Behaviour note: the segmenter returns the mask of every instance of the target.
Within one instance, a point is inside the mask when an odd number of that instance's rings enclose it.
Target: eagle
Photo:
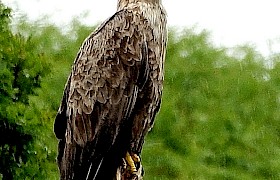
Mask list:
[[[145,136],[153,126],[156,113],[159,111],[162,95],[164,75],[164,64],[167,40],[166,13],[160,0],[118,0],[116,13],[104,22],[84,40],[73,63],[71,72],[66,83],[62,99],[54,123],[54,132],[58,140],[58,152],[57,161],[60,172],[60,179],[76,179],[83,180],[90,179],[103,180],[118,179],[133,179],[141,166],[140,158]],[[116,175],[124,172],[128,172],[126,178],[122,175]],[[120,173],[118,167],[124,167]]]

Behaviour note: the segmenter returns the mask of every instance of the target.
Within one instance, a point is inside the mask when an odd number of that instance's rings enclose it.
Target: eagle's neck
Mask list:
[[[156,6],[160,6],[161,4],[161,0],[118,0],[118,2],[117,9],[120,10],[124,9],[125,8],[133,5],[134,4],[141,3],[145,3]]]
[[[151,26],[153,30],[153,34],[157,39],[161,39],[162,33],[161,35],[162,30],[166,28],[166,13],[161,3],[161,0],[118,0],[118,11],[125,9],[132,9],[137,10],[143,15],[145,19],[147,19]]]

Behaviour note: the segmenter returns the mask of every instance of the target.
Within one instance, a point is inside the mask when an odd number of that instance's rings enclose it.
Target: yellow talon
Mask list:
[[[132,172],[133,173],[137,172],[137,170],[134,162],[140,162],[140,158],[135,154],[134,153],[132,157],[127,151],[125,159],[126,160],[128,165],[129,165],[130,169]],[[133,160],[135,159],[138,161]],[[135,158],[136,157],[138,158]]]
[[[138,162],[137,163],[141,161],[139,156],[136,154],[134,154],[131,156],[134,162]]]

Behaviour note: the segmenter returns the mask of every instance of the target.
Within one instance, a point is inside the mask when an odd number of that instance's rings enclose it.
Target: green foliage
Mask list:
[[[71,65],[82,42],[94,28],[87,27],[82,25],[77,21],[73,20],[72,24],[69,27],[69,32],[62,32],[57,26],[47,23],[47,20],[42,20],[32,23],[27,23],[25,19],[22,19],[17,26],[16,30],[30,38],[35,45],[32,50],[33,53],[39,54],[47,60],[49,75],[41,78],[40,88],[35,89],[36,96],[29,96],[29,107],[25,114],[24,118],[30,122],[27,127],[32,129],[32,137],[34,140],[32,145],[33,156],[28,156],[29,160],[24,164],[22,168],[17,170],[16,178],[25,177],[28,179],[58,179],[58,169],[56,164],[57,146],[57,141],[53,132],[53,123],[61,98],[65,83],[70,71]],[[42,22],[45,22],[46,24],[42,26]]]
[[[230,56],[230,49],[216,48],[210,43],[206,31],[196,35],[190,30],[185,30],[180,37],[176,37],[172,31],[170,35],[166,64],[166,77],[165,81],[163,103],[154,128],[144,149],[143,158],[146,163],[147,179],[268,179],[280,179],[280,174],[278,169],[280,165],[279,124],[279,62],[272,68],[266,68],[265,59],[252,48],[246,46],[236,48]]]
[[[0,3],[0,154],[1,158],[0,163],[0,173],[3,179],[11,179],[17,177],[17,175],[23,168],[24,164],[28,162],[30,157],[32,157],[34,150],[34,143],[33,129],[29,125],[29,121],[25,119],[25,114],[30,107],[29,104],[29,96],[35,94],[36,88],[40,87],[41,79],[46,73],[48,69],[47,63],[43,57],[33,51],[34,44],[31,39],[25,38],[19,34],[13,34],[10,29],[10,14],[11,10]]]
[[[241,46],[233,49],[217,48],[209,40],[209,34],[205,31],[195,34],[193,29],[188,29],[180,33],[170,30],[165,70],[165,83],[162,107],[155,124],[154,128],[147,138],[142,155],[145,171],[145,179],[274,179],[279,179],[280,156],[279,133],[280,127],[279,123],[280,115],[279,109],[280,79],[280,56],[276,54],[271,56],[269,60],[274,65],[268,66],[268,61],[251,47],[247,46]],[[71,66],[82,41],[94,28],[84,26],[75,19],[68,27],[69,31],[63,31],[58,27],[49,23],[44,19],[28,24],[24,18],[17,25],[17,34],[10,32],[10,9],[0,5],[0,154],[0,178],[7,179],[12,176],[16,179],[58,179],[58,170],[55,162],[57,142],[52,131],[53,122]]]

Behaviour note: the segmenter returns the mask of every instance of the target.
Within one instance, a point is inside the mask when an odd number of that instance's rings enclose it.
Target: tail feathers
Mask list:
[[[115,179],[117,174],[118,167],[123,164],[122,156],[124,157],[123,153],[120,154],[115,151],[110,151],[106,153],[94,153],[94,155],[90,153],[89,149],[85,149],[77,145],[70,144],[66,143],[61,140],[59,148],[59,153],[57,159],[60,171],[61,180],[70,180],[68,179],[77,180],[100,180]]]
[[[103,157],[98,163],[96,161],[91,163],[88,173],[87,178],[87,180],[99,180],[114,179],[116,175],[118,166],[117,161],[116,161],[111,157],[105,156],[107,157]]]
[[[86,180],[97,180],[97,177],[98,173],[103,161],[103,158],[101,158],[101,160],[97,166],[98,167],[93,167],[94,165],[93,161],[90,165],[87,175]]]
[[[88,148],[83,148],[76,144],[69,144],[64,142],[66,141],[61,140],[59,144],[59,153],[57,159],[60,171],[60,174],[61,180],[70,180],[68,179],[77,180],[95,180],[103,161],[103,158],[99,158],[95,157],[94,159],[90,158],[92,156],[92,152],[90,152]]]

